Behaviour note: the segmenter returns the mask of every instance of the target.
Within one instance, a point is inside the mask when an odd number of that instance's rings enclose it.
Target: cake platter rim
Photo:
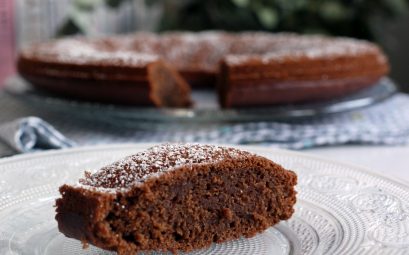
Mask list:
[[[388,77],[384,77],[375,85],[361,90],[349,95],[332,100],[319,102],[296,105],[280,105],[268,107],[239,108],[225,109],[216,108],[202,105],[192,109],[186,108],[162,108],[131,106],[125,106],[84,101],[60,97],[55,95],[38,91],[29,86],[28,82],[24,81],[20,76],[16,75],[8,79],[5,83],[4,90],[7,94],[25,104],[40,109],[50,110],[57,113],[63,113],[84,119],[90,119],[115,125],[128,126],[138,126],[140,121],[156,123],[199,123],[241,122],[287,120],[302,119],[313,117],[324,116],[358,109],[376,104],[385,100],[396,94],[399,90],[398,85]],[[208,92],[199,91],[193,91],[193,96],[207,97]]]

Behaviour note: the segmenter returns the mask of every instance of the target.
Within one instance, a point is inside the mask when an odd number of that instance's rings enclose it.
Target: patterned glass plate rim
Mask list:
[[[362,168],[296,152],[252,146],[235,146],[267,157],[298,173],[299,179],[297,189],[299,193],[294,216],[289,220],[271,228],[251,239],[242,239],[197,251],[191,254],[409,254],[409,185],[400,181],[387,178]],[[13,157],[0,160],[0,254],[112,254],[93,247],[87,250],[82,250],[80,242],[65,237],[57,231],[54,216],[53,202],[58,195],[57,189],[60,184],[75,181],[81,174],[84,169],[94,169],[121,157],[146,148],[153,144],[137,144],[133,145],[103,146],[54,151]]]
[[[217,104],[216,96],[214,92],[206,90],[193,91],[192,96],[195,102],[195,107],[191,109],[182,108],[178,109],[162,109],[146,107],[128,107],[115,105],[94,103],[61,98],[47,93],[40,92],[32,88],[19,77],[13,77],[6,82],[5,91],[10,95],[24,102],[37,107],[41,107],[55,111],[72,114],[77,116],[101,121],[116,120],[122,125],[123,123],[131,124],[138,120],[158,122],[188,122],[192,123],[215,122],[235,122],[281,120],[303,118],[314,116],[319,116],[353,110],[375,104],[384,100],[395,94],[398,90],[396,84],[387,77],[383,78],[374,86],[364,89],[353,94],[338,99],[314,103],[268,107],[228,109],[220,109]]]

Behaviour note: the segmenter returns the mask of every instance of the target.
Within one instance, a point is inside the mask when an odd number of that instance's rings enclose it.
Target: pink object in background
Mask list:
[[[11,75],[15,72],[15,60],[14,31],[13,26],[14,20],[14,15],[13,4],[14,0],[1,0],[0,3],[0,89],[2,86],[6,78]]]

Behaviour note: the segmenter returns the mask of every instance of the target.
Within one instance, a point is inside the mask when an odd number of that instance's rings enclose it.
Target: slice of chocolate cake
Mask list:
[[[268,159],[254,154],[236,149],[208,145],[188,144],[164,144],[143,151],[107,166],[94,173],[86,172],[84,178],[74,185],[63,185],[60,189],[62,197],[57,200],[56,218],[60,231],[68,237],[80,240],[85,244],[89,243],[104,249],[116,251],[120,254],[134,254],[135,252],[152,250],[178,252],[207,247],[214,242],[218,243],[243,237],[251,237],[281,221],[290,218],[294,211],[293,207],[296,201],[294,186],[297,179],[295,173],[287,170]]]
[[[189,84],[184,80],[180,74],[169,65],[162,61],[158,61],[153,63],[148,66],[148,79],[150,82],[150,98],[156,106],[161,107],[179,107],[179,108],[192,106],[192,102],[190,98],[190,93],[191,93]]]

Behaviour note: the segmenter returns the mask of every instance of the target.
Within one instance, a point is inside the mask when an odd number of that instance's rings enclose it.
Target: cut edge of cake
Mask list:
[[[168,64],[163,61],[156,61],[156,62],[149,64],[147,68],[149,84],[150,84],[150,90],[149,94],[151,99],[157,107],[181,108],[185,107],[189,107],[193,105],[190,95],[191,95],[191,91],[190,86],[186,81],[179,73],[175,68]]]

